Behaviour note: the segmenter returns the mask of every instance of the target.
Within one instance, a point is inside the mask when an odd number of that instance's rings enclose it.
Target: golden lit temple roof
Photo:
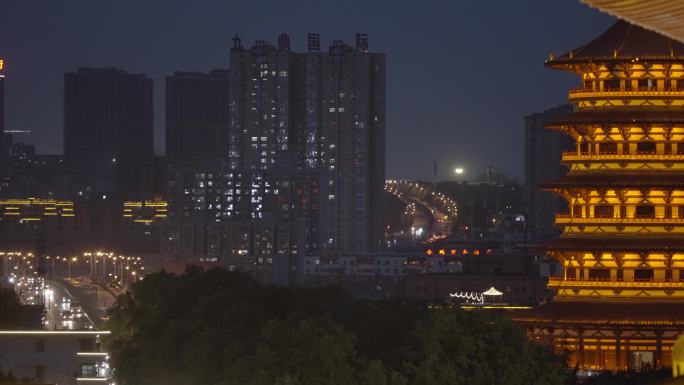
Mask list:
[[[660,34],[629,23],[620,19],[604,33],[587,44],[559,56],[552,57],[544,63],[551,67],[558,67],[568,64],[611,61],[622,61],[635,59],[642,60],[656,59],[663,60],[684,60],[684,44]]]
[[[684,173],[672,171],[658,171],[645,169],[642,171],[632,171],[596,172],[577,174],[568,174],[558,179],[547,181],[538,185],[539,188],[545,190],[552,190],[562,188],[596,187],[615,188],[630,188],[653,187],[684,188]]]
[[[599,306],[597,302],[589,303],[585,302],[555,301],[530,309],[517,311],[512,315],[513,321],[540,324],[552,324],[556,327],[563,327],[563,325],[573,325],[582,324],[610,326],[633,325],[661,325],[672,328],[684,326],[684,307],[681,303],[661,302],[620,302],[602,301]]]

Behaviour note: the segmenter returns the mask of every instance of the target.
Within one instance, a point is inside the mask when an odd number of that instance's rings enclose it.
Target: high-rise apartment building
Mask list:
[[[554,223],[555,215],[563,211],[567,206],[564,200],[551,192],[540,190],[536,185],[542,182],[559,178],[567,172],[567,168],[560,164],[562,153],[574,150],[574,144],[571,138],[559,131],[548,130],[544,127],[553,120],[572,113],[572,105],[564,104],[539,113],[535,113],[525,117],[525,201],[528,233],[528,237],[534,241],[546,241],[559,233]]]
[[[9,154],[9,150],[8,145],[4,143],[5,139],[4,129],[5,129],[4,101],[4,95],[5,75],[3,74],[4,66],[4,59],[0,58],[0,173],[4,172],[3,171],[3,164],[7,161]]]
[[[125,71],[111,68],[95,69],[80,68],[77,72],[66,73],[64,77],[64,153],[66,162],[75,174],[81,189],[96,191],[113,191],[128,195],[135,194],[143,194],[151,189],[150,185],[153,156],[153,100],[152,81],[143,74],[130,74]]]
[[[272,172],[280,157],[296,157],[295,166],[319,181],[315,199],[318,213],[315,225],[317,237],[307,249],[323,253],[342,254],[373,253],[382,243],[382,195],[384,183],[385,87],[385,54],[369,53],[367,35],[357,34],[355,47],[335,40],[327,51],[320,51],[320,40],[318,34],[309,34],[307,53],[293,53],[290,48],[289,37],[284,34],[279,36],[277,47],[258,40],[249,50],[243,47],[240,38],[236,37],[231,52],[230,105],[230,122],[228,134],[228,169],[241,172],[244,197],[250,204],[236,205],[234,216],[256,219],[263,217],[263,202],[268,194],[275,194]]]
[[[214,70],[209,73],[189,72],[177,72],[172,76],[166,77],[166,155],[168,164],[184,166],[217,166],[222,165],[225,159],[226,145],[226,137],[228,129],[228,72],[224,70]]]
[[[335,40],[327,51],[321,51],[319,35],[309,34],[307,53],[292,52],[288,35],[281,34],[276,46],[259,40],[250,48],[243,47],[240,37],[234,37],[228,81],[228,121],[223,167],[170,167],[168,180],[169,216],[163,238],[163,253],[172,258],[222,260],[237,268],[251,266],[267,276],[277,271],[296,274],[299,255],[362,255],[378,251],[383,242],[383,220],[385,105],[385,55],[369,53],[366,34],[358,34],[355,47]]]

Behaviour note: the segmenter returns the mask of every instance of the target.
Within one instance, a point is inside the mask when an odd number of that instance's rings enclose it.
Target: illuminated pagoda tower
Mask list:
[[[569,353],[569,365],[587,369],[638,370],[670,366],[671,346],[678,335],[684,331],[684,44],[623,21],[619,21],[598,38],[579,48],[546,61],[546,67],[574,72],[581,78],[580,88],[569,91],[569,101],[575,105],[574,112],[548,125],[552,129],[560,130],[575,140],[577,150],[563,154],[562,161],[570,170],[564,177],[541,184],[540,188],[557,193],[568,201],[569,213],[557,216],[556,223],[562,230],[562,235],[550,245],[549,252],[563,267],[563,277],[550,277],[548,286],[557,292],[554,301],[536,308],[518,313],[512,318],[524,326],[532,339],[554,347],[556,351]]]

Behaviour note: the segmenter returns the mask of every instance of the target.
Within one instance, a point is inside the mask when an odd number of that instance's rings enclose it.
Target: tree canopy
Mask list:
[[[0,329],[14,329],[20,327],[21,310],[22,306],[17,295],[14,290],[7,288],[0,288]]]
[[[113,332],[106,341],[118,384],[237,385],[294,385],[317,384],[325,385],[492,384],[561,384],[569,378],[569,373],[552,355],[529,342],[518,328],[508,320],[489,314],[451,310],[430,311],[419,306],[388,301],[378,302],[358,301],[339,288],[287,288],[262,285],[246,275],[217,269],[206,271],[190,269],[180,276],[160,272],[149,275],[120,297],[110,311],[109,329]]]

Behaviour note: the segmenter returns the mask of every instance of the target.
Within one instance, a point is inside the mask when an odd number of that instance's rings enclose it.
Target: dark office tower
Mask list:
[[[572,106],[568,104],[558,106],[540,113],[536,113],[525,117],[525,201],[527,209],[528,235],[531,240],[538,241],[548,240],[559,234],[554,224],[555,215],[561,212],[565,212],[566,203],[563,199],[550,192],[540,191],[536,185],[544,181],[558,179],[567,172],[567,168],[560,165],[561,154],[565,151],[572,151],[574,147],[572,139],[559,131],[552,131],[544,128],[547,124],[572,112]]]
[[[69,166],[80,178],[80,183],[94,191],[112,191],[127,195],[138,195],[148,193],[151,188],[151,167],[153,156],[153,112],[152,81],[143,74],[130,74],[125,71],[111,68],[97,69],[80,68],[77,72],[66,73],[64,81],[64,154]]]
[[[219,166],[225,158],[226,144],[226,137],[228,129],[228,70],[213,70],[209,74],[194,72],[177,72],[172,76],[166,77],[166,152],[167,162],[172,165],[185,166]]]

